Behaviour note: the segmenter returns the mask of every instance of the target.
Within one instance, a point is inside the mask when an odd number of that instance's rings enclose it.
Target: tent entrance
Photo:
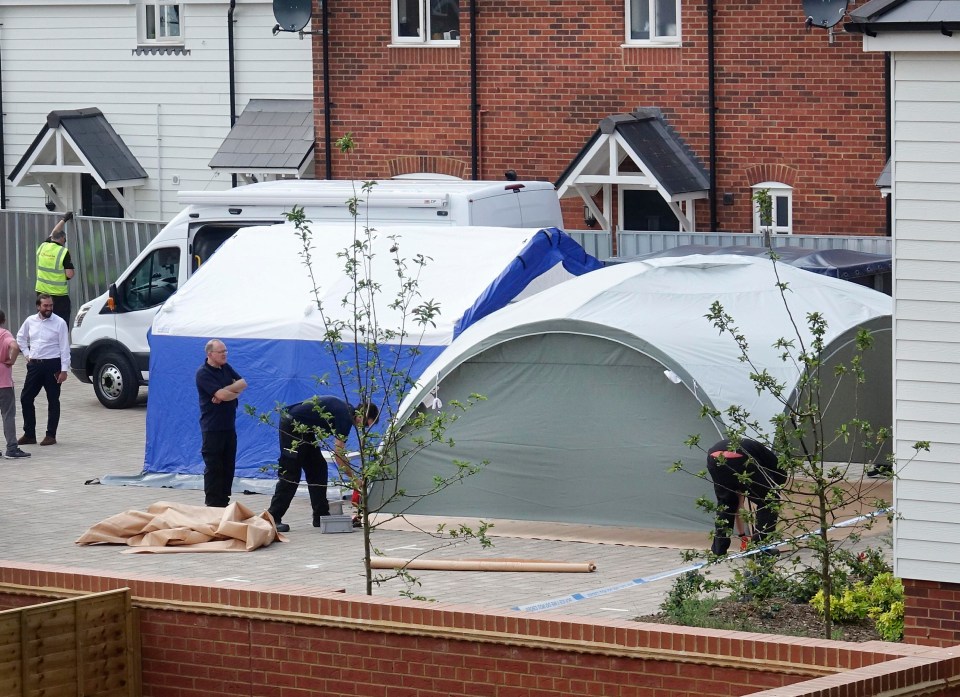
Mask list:
[[[416,514],[453,515],[684,530],[710,530],[710,519],[694,505],[698,496],[711,493],[707,482],[667,471],[675,460],[698,462],[702,454],[683,445],[688,436],[699,433],[712,443],[718,435],[712,423],[699,418],[700,405],[685,387],[669,381],[661,363],[633,348],[598,336],[560,333],[527,336],[494,346],[461,364],[440,382],[440,395],[444,403],[465,399],[473,392],[487,398],[461,417],[446,434],[457,444],[453,448],[435,447],[421,451],[399,475],[400,486],[410,493],[429,488],[434,475],[452,473],[452,459],[490,463],[460,485],[421,500],[408,512]]]

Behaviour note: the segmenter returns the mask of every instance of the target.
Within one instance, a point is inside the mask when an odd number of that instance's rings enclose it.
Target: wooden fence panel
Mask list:
[[[0,613],[0,695],[7,697],[139,697],[141,693],[139,637],[128,588],[114,591],[14,609]]]

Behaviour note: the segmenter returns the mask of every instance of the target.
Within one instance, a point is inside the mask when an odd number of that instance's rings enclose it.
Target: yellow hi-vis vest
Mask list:
[[[37,252],[37,269],[36,292],[41,293],[46,293],[51,295],[62,296],[68,295],[67,278],[64,270],[63,263],[67,250],[63,246],[47,240],[39,246]]]

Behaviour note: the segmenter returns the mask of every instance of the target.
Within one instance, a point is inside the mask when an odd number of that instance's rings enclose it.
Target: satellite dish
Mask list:
[[[300,32],[311,19],[312,9],[312,0],[273,0],[273,11],[280,30],[290,32]]]
[[[848,4],[848,0],[803,0],[803,6],[808,26],[815,26],[823,28],[829,28],[834,26],[841,21],[846,12]]]

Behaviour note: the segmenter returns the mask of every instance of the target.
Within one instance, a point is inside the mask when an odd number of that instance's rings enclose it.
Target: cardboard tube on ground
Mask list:
[[[518,572],[588,573],[596,570],[596,564],[592,562],[562,562],[538,560],[511,559],[507,560],[487,559],[464,560],[408,559],[384,557],[373,557],[371,561],[371,567],[377,569],[392,569],[403,568],[411,570],[481,571]]]

